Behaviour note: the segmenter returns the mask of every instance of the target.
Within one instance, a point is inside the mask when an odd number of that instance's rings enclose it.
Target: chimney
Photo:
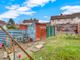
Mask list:
[[[64,15],[62,14],[61,12],[60,16]]]

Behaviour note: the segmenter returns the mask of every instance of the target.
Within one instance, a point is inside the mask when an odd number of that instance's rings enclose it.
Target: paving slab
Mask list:
[[[6,57],[5,59],[4,54],[5,50],[4,49],[0,49],[0,60],[8,60],[10,59]]]

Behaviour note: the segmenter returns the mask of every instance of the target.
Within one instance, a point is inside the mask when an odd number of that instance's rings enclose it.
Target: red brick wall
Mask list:
[[[27,26],[25,25],[20,25],[19,28],[21,30],[26,30],[27,28]]]

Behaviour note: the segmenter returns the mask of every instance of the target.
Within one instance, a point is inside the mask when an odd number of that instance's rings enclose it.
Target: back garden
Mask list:
[[[47,38],[47,41],[45,45],[40,51],[33,53],[32,54],[32,58],[33,56],[34,60],[80,60],[80,36],[78,35],[70,35],[66,34],[66,36],[64,33],[63,35],[59,35],[54,37],[55,36]],[[24,60],[26,60],[25,58]]]
[[[47,38],[46,38],[44,46],[39,50],[35,52],[34,52],[30,50],[34,50],[36,44],[37,43],[33,42],[29,44],[30,43],[20,43],[20,44],[25,50],[26,51],[31,55],[34,60],[80,60],[80,35],[71,34],[73,35],[69,34],[61,34],[54,36],[50,37],[50,36]],[[17,47],[15,44],[15,49],[16,51],[15,52],[17,56],[19,52],[23,57],[22,59],[17,59],[20,60],[29,60],[27,58],[29,57],[24,56],[23,51],[22,51],[18,48]],[[11,19],[12,23],[9,21],[9,25],[8,23],[7,28],[9,30],[14,29],[18,30],[18,27],[15,27],[15,24]],[[38,43],[42,41],[43,40],[36,42]],[[52,32],[53,31],[49,32],[52,33]],[[55,32],[54,30],[53,33]],[[31,46],[29,45],[31,44]]]

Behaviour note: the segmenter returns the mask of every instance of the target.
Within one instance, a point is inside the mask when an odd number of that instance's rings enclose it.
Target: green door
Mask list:
[[[46,29],[47,37],[49,37],[49,27],[47,25]]]
[[[55,27],[53,26],[47,26],[46,29],[47,33],[47,37],[54,36],[55,34]]]

